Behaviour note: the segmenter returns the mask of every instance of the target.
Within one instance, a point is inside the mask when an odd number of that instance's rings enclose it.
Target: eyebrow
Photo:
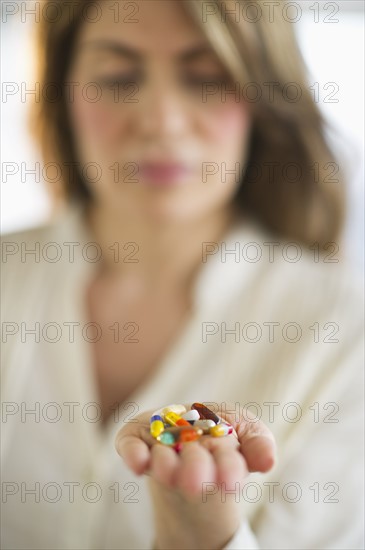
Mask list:
[[[106,40],[96,40],[84,42],[80,46],[80,48],[88,48],[109,52],[115,54],[120,57],[126,58],[130,60],[140,62],[144,59],[144,55],[142,52],[132,48],[118,41]],[[177,55],[177,60],[183,63],[187,63],[205,55],[213,53],[213,50],[206,45],[198,45],[187,50]]]

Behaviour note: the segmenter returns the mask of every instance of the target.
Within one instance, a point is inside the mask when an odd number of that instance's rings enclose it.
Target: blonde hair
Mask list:
[[[239,93],[245,93],[253,119],[252,131],[248,157],[240,184],[234,200],[243,211],[248,212],[267,229],[283,237],[301,242],[309,246],[316,242],[322,247],[337,239],[343,222],[345,196],[342,173],[326,139],[326,123],[310,91],[305,64],[296,41],[293,25],[279,8],[272,14],[261,6],[258,0],[223,1],[185,0],[181,3],[210,42],[213,48],[230,73]],[[88,188],[78,170],[72,144],[72,135],[67,120],[65,99],[52,103],[43,98],[31,108],[30,117],[31,131],[41,148],[44,161],[71,166],[62,178],[60,186],[51,186],[55,199],[78,200],[86,202],[91,199]],[[70,18],[70,0],[44,0],[45,4],[57,4],[62,16],[52,23],[44,17],[36,26],[36,35],[38,70],[37,78],[42,89],[52,82],[62,88],[72,55],[75,37],[82,20],[82,11],[91,0],[76,1]],[[290,168],[297,171],[297,178],[289,177]],[[259,99],[252,99],[252,90],[259,94]]]

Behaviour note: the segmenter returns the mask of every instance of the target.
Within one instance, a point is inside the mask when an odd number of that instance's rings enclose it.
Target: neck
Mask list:
[[[233,206],[226,207],[220,211],[216,211],[204,218],[183,223],[171,221],[163,223],[128,215],[97,205],[90,205],[85,212],[86,220],[95,242],[100,246],[102,254],[101,273],[108,277],[112,277],[120,282],[132,280],[137,281],[145,288],[189,288],[202,264],[202,255],[203,243],[209,242],[218,243],[223,239],[227,231],[237,218],[238,214]]]

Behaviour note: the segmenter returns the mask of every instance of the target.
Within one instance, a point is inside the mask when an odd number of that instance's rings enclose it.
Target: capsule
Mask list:
[[[226,435],[232,434],[233,432],[233,426],[230,424],[226,422],[222,422],[221,424],[222,426],[226,431],[227,432]]]
[[[186,413],[186,409],[184,405],[180,404],[171,404],[161,409],[162,415],[164,415],[171,411],[181,416],[185,413]]]
[[[197,410],[196,409],[192,409],[190,410],[189,410],[185,413],[181,415],[183,419],[187,420],[189,422],[193,421],[194,422],[200,419],[200,416]]]
[[[220,437],[228,435],[232,433],[233,431],[233,427],[228,424],[224,423],[221,423],[210,428],[208,433],[214,437]]]
[[[169,410],[164,416],[165,421],[172,426],[190,426],[189,422],[174,412],[170,411]]]
[[[162,443],[166,445],[173,445],[176,441],[175,435],[166,430],[164,430],[157,436],[157,440]]]
[[[193,425],[194,427],[201,428],[205,434],[209,433],[210,428],[216,425],[214,421],[210,419],[201,419],[196,421],[195,421]]]
[[[151,419],[150,420],[150,432],[153,437],[157,438],[157,437],[165,428],[163,420],[161,416],[159,415],[152,415]]]
[[[212,411],[207,407],[201,403],[193,403],[191,407],[191,409],[193,409],[197,410],[200,416],[200,418],[204,419],[208,419],[213,420],[217,425],[219,422],[219,417]]]
[[[183,446],[181,442],[177,442],[179,443],[174,443],[172,447],[173,447],[173,448],[176,452],[178,455],[181,451]]]
[[[188,426],[169,428],[165,429],[157,438],[158,441],[166,445],[173,445],[177,443],[181,443],[198,440],[203,433],[202,429],[192,427],[188,423]]]
[[[219,421],[219,425],[223,424],[224,425],[228,426],[228,434],[230,434],[234,432],[234,428],[233,427],[229,422],[218,415]]]

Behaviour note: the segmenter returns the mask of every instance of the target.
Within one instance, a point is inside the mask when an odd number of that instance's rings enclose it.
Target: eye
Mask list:
[[[220,85],[227,84],[233,80],[227,75],[221,75],[214,74],[198,75],[188,75],[183,78],[184,83],[190,87],[201,87],[205,84],[210,83],[214,83]]]
[[[121,86],[125,87],[131,85],[141,84],[143,79],[141,74],[136,72],[128,74],[119,74],[97,78],[96,80],[100,86],[109,89],[114,89]]]

